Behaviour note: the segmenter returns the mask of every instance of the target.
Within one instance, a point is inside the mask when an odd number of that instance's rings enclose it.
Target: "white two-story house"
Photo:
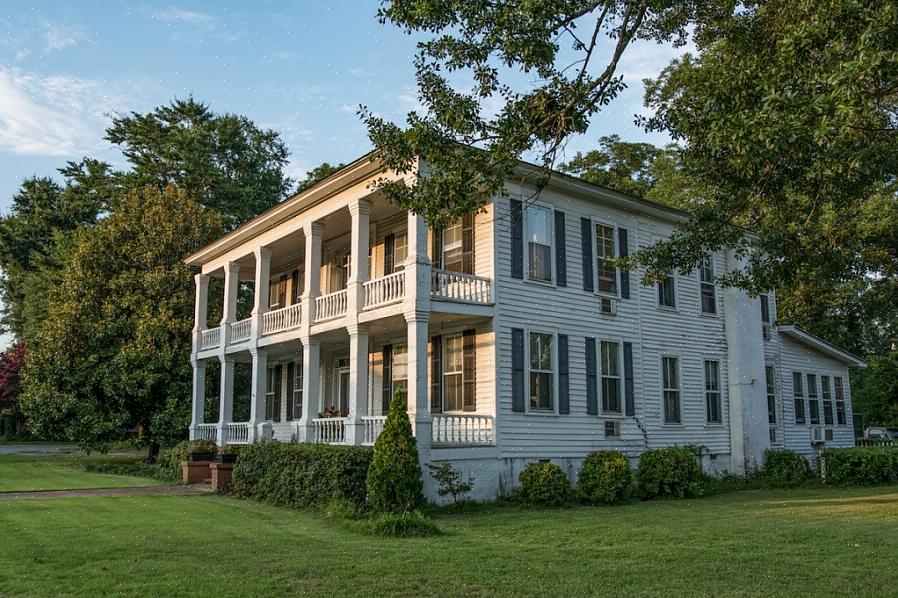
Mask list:
[[[719,287],[715,277],[740,266],[732,252],[711,254],[694,273],[672,273],[662,285],[642,286],[639,271],[620,271],[608,262],[666,237],[688,217],[685,213],[558,173],[539,195],[532,191],[537,168],[522,163],[505,196],[486,201],[482,211],[442,230],[431,230],[422,218],[394,207],[375,189],[377,179],[401,180],[367,155],[252,220],[187,258],[197,268],[191,438],[213,439],[221,444],[268,441],[372,445],[381,429],[392,395],[399,388],[413,423],[422,463],[448,460],[474,478],[475,496],[486,499],[511,489],[525,464],[546,458],[564,466],[573,478],[589,451],[617,448],[636,460],[645,449],[684,444],[701,446],[703,467],[710,472],[742,473],[761,466],[765,448],[786,447],[813,457],[821,446],[850,446],[854,443],[848,370],[865,362],[795,327],[777,324],[775,296],[751,297],[739,289]],[[249,412],[234,416],[234,372],[239,363],[252,369]],[[208,363],[220,364],[218,422],[204,422]],[[224,294],[221,322],[208,323],[208,290],[211,277],[223,278]],[[237,295],[241,284],[253,287],[253,315],[237,321]]]

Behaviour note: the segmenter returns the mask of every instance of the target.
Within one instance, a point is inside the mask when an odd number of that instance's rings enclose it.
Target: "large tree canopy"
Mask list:
[[[393,202],[422,215],[432,224],[441,225],[480,208],[482,197],[503,192],[505,180],[522,156],[531,156],[545,168],[544,184],[559,150],[572,135],[583,132],[600,109],[614,99],[625,85],[617,69],[633,39],[682,42],[690,24],[732,12],[733,3],[725,0],[540,0],[506,0],[494,2],[447,2],[443,0],[385,0],[378,17],[411,33],[426,33],[430,38],[419,43],[415,63],[419,97],[424,113],[410,112],[404,129],[363,108],[361,112],[371,138],[386,166],[407,174],[417,156],[433,169],[414,186],[384,183],[383,191]]]

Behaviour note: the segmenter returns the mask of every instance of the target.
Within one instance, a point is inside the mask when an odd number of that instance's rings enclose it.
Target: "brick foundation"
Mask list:
[[[232,479],[232,472],[234,467],[234,463],[221,463],[216,461],[212,461],[209,466],[211,471],[211,485],[213,491],[227,490],[231,483]]]
[[[183,483],[188,484],[201,483],[210,480],[210,467],[211,461],[198,461],[194,462],[186,461],[181,462],[182,479]]]

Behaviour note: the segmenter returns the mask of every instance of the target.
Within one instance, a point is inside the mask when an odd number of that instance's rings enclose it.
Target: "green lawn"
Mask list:
[[[855,490],[744,491],[697,500],[642,503],[616,508],[579,508],[567,510],[527,510],[510,507],[485,507],[462,515],[435,515],[445,534],[436,538],[395,540],[370,537],[309,514],[218,496],[142,496],[0,503],[0,595],[285,595],[511,595],[781,595],[895,595],[898,590],[898,487]]]
[[[0,455],[0,492],[84,489],[91,488],[132,487],[162,485],[163,483],[152,479],[84,472],[84,463],[91,458],[78,453],[74,454],[63,453],[50,455]]]

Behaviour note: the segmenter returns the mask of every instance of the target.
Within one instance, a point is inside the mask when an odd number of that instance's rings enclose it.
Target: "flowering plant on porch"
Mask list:
[[[330,418],[343,417],[341,411],[336,409],[336,406],[330,405],[325,407],[324,411],[318,413],[318,418]]]

